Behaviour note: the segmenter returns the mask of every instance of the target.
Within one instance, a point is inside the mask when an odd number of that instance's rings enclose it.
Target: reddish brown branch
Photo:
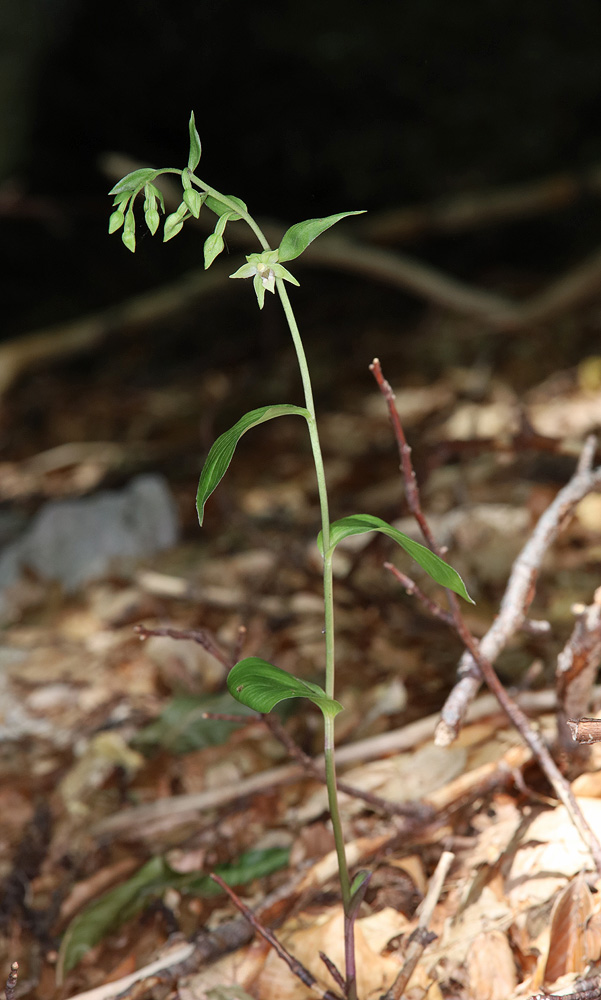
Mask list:
[[[450,595],[453,626],[467,650],[460,661],[459,673],[463,675],[447,700],[436,734],[436,743],[447,746],[457,733],[469,706],[483,679],[511,721],[535,756],[590,852],[596,867],[601,873],[601,845],[586,821],[567,782],[555,764],[545,744],[514,700],[504,689],[495,672],[491,662],[514,632],[521,627],[534,596],[536,580],[544,554],[578,501],[601,482],[601,469],[590,470],[595,448],[595,438],[589,438],[585,445],[575,474],[540,519],[531,537],[514,564],[499,614],[483,639],[478,643],[465,624],[456,595]],[[387,402],[394,432],[401,456],[401,466],[409,505],[430,548],[440,556],[443,552],[437,547],[421,507],[418,489],[408,447],[389,384],[383,377],[379,361],[375,359],[370,367]],[[414,593],[419,592],[413,581],[408,581]]]
[[[221,877],[215,874],[211,874],[211,879],[217,883],[227,894],[236,907],[261,937],[270,944],[273,949],[288,966],[292,973],[308,987],[313,990],[324,1000],[343,1000],[340,994],[327,990],[322,990],[311,972],[289,953],[270,930],[263,925],[253,912],[224,881]]]
[[[148,628],[142,625],[136,625],[133,630],[142,640],[151,637],[169,637],[175,640],[190,640],[199,644],[218,661],[228,668],[232,665],[229,657],[217,644],[209,631],[204,629],[176,629],[165,627]]]
[[[420,909],[420,916],[418,925],[410,936],[403,966],[393,985],[385,995],[383,1000],[401,1000],[411,977],[424,950],[437,936],[428,930],[431,921],[433,912],[441,893],[449,869],[454,859],[454,855],[450,852],[444,852],[440,858]]]
[[[422,803],[397,803],[381,797],[374,793],[364,791],[337,778],[336,785],[338,791],[365,802],[375,811],[388,816],[395,815],[405,817],[408,821],[408,831],[411,821],[419,827],[430,822],[435,818],[434,809]],[[308,755],[303,751],[289,735],[276,716],[272,715],[263,715],[263,722],[286,749],[292,759],[296,760],[306,771],[310,775],[322,783],[326,783],[325,769],[319,765]]]
[[[384,568],[391,572],[405,590],[408,595],[416,596],[419,601],[429,610],[433,617],[436,617],[449,626],[454,628],[454,622],[453,617],[450,613],[445,611],[434,601],[425,594],[413,579],[400,571],[397,567],[390,563],[386,562]]]
[[[19,964],[16,961],[11,964],[11,969],[5,987],[5,994],[6,1000],[15,1000],[18,977]]]

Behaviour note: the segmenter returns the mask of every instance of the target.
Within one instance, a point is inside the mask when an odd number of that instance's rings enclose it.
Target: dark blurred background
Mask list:
[[[539,178],[564,170],[576,176],[601,161],[601,4],[596,0],[483,0],[473,3],[337,0],[253,5],[215,0],[111,0],[4,0],[0,14],[0,122],[1,288],[5,337],[96,310],[169,279],[202,257],[198,234],[186,234],[164,247],[149,238],[141,241],[134,258],[107,231],[109,182],[98,166],[104,152],[119,151],[153,164],[183,166],[187,156],[187,119],[194,108],[204,151],[199,173],[222,189],[244,198],[255,214],[288,222],[352,208],[380,211]],[[601,244],[601,201],[584,188],[568,207],[504,224],[416,240],[402,249],[476,284],[494,287],[496,281],[530,291]],[[418,303],[398,290],[377,298],[398,322]],[[344,293],[333,277],[335,295]]]

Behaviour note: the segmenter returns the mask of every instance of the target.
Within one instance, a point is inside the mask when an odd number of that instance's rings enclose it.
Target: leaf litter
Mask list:
[[[207,516],[212,523],[199,542],[185,526],[182,546],[65,594],[54,584],[27,573],[12,593],[0,652],[6,696],[2,722],[7,740],[0,754],[2,954],[6,969],[18,958],[23,993],[50,1000],[98,989],[104,998],[133,987],[121,977],[155,963],[167,944],[189,957],[183,942],[235,925],[205,967],[186,968],[162,986],[192,1000],[208,997],[304,998],[313,995],[243,923],[207,880],[211,871],[231,872],[238,892],[325,988],[337,988],[318,952],[340,966],[342,937],[333,852],[321,782],[290,757],[269,729],[224,694],[226,667],[204,644],[158,634],[141,641],[132,628],[204,631],[228,660],[259,654],[315,683],[320,683],[321,630],[313,526],[314,486],[280,446],[273,426],[245,438],[241,470]],[[343,793],[341,803],[351,867],[371,867],[375,873],[357,921],[359,993],[366,1000],[386,993],[402,967],[436,863],[445,850],[455,856],[429,921],[436,939],[423,950],[407,988],[406,996],[522,997],[585,977],[601,956],[600,879],[563,805],[558,805],[530,753],[489,698],[447,750],[434,744],[435,714],[451,685],[461,647],[382,570],[389,543],[368,537],[357,550],[348,549],[337,575],[339,700],[350,709],[340,717],[341,778],[367,797]],[[429,458],[422,485],[436,535],[452,547],[452,561],[469,579],[478,606],[468,612],[472,631],[482,636],[494,617],[513,558],[551,489],[536,467],[537,443],[544,436],[560,482],[575,449],[560,430],[563,413],[578,439],[599,424],[593,394],[580,369],[536,386],[521,399],[500,379],[477,388],[458,367],[432,383],[397,394],[402,417]],[[552,635],[515,634],[498,664],[509,685],[538,660],[548,687],[577,602],[590,606],[598,582],[599,524],[591,493],[545,563],[534,616],[551,620]],[[376,392],[357,398],[352,416],[327,415],[324,440],[334,459],[340,434],[354,438],[336,469],[335,507],[402,511],[390,472],[389,430]],[[585,759],[563,758],[574,792],[593,829],[601,829],[601,761],[595,745]],[[317,759],[320,751],[315,712],[287,705],[279,718],[297,745]],[[48,473],[11,456],[10,495],[47,495]],[[554,740],[553,695],[526,690],[523,701],[549,740]],[[78,455],[60,487],[60,469],[54,475],[54,494],[70,496]],[[423,730],[399,752],[393,737],[423,720]],[[188,502],[190,484],[177,482],[174,494]],[[520,411],[533,424],[529,440],[520,427]],[[255,475],[268,451],[272,472]],[[283,492],[274,485],[279,467],[285,472]],[[351,746],[356,759],[344,766],[344,750]],[[375,467],[358,479],[363,459]],[[467,488],[471,506],[456,505]],[[74,934],[81,943],[64,958]],[[225,542],[214,526],[229,525]],[[57,963],[65,977],[57,986]]]

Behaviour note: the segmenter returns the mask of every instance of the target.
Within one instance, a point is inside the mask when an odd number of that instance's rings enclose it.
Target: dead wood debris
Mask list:
[[[597,442],[591,435],[585,443],[575,475],[540,519],[536,529],[514,565],[499,614],[483,639],[478,642],[467,627],[456,595],[447,590],[453,627],[467,649],[459,668],[460,679],[445,703],[435,739],[439,746],[448,746],[459,732],[464,711],[483,679],[534,754],[558,797],[568,811],[594,861],[597,871],[601,874],[601,843],[586,821],[569,785],[552,758],[544,741],[533,728],[515,700],[508,694],[498,679],[490,657],[498,655],[510,635],[521,627],[534,596],[537,577],[544,554],[578,501],[592,491],[601,481],[601,467],[595,470],[591,468]],[[401,460],[401,466],[409,509],[418,523],[427,544],[441,558],[445,553],[436,542],[422,510],[417,482],[411,459],[411,453],[394,402],[394,395],[382,372],[379,360],[375,358],[370,368],[386,401]],[[408,590],[415,592],[415,584],[408,578]]]
[[[5,996],[6,1000],[15,1000],[18,977],[18,973],[19,967],[18,962],[13,962],[10,971],[5,988]]]
[[[417,926],[410,936],[405,954],[403,967],[397,978],[385,996],[383,1000],[401,1000],[406,988],[419,960],[425,949],[437,936],[428,930],[436,904],[437,904],[454,857],[453,852],[443,851],[429,885],[427,894],[419,908],[419,921]]]
[[[601,587],[594,594],[593,604],[587,607],[580,606],[573,609],[577,619],[571,635],[558,657],[556,677],[559,713],[558,718],[558,734],[560,742],[565,746],[570,746],[567,742],[567,732],[577,743],[586,744],[595,742],[594,729],[586,725],[589,720],[583,718],[590,709],[591,691],[601,660]]]
[[[601,467],[591,468],[596,442],[591,436],[587,441],[577,468],[572,478],[560,491],[539,520],[513,567],[498,614],[490,628],[478,644],[479,654],[493,663],[514,632],[521,628],[535,594],[536,584],[543,558],[569,519],[578,503],[601,484]],[[473,652],[465,651],[458,667],[459,679],[445,703],[436,735],[437,742],[443,746],[452,742],[460,728],[466,708],[479,689],[482,679]]]

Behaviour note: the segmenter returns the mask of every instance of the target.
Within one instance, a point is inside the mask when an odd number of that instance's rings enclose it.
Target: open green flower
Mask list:
[[[265,290],[275,293],[275,283],[277,278],[289,281],[298,287],[299,283],[288,270],[278,263],[278,249],[247,255],[247,263],[243,265],[229,277],[236,278],[253,278],[253,285],[259,306],[262,310],[264,304]]]

